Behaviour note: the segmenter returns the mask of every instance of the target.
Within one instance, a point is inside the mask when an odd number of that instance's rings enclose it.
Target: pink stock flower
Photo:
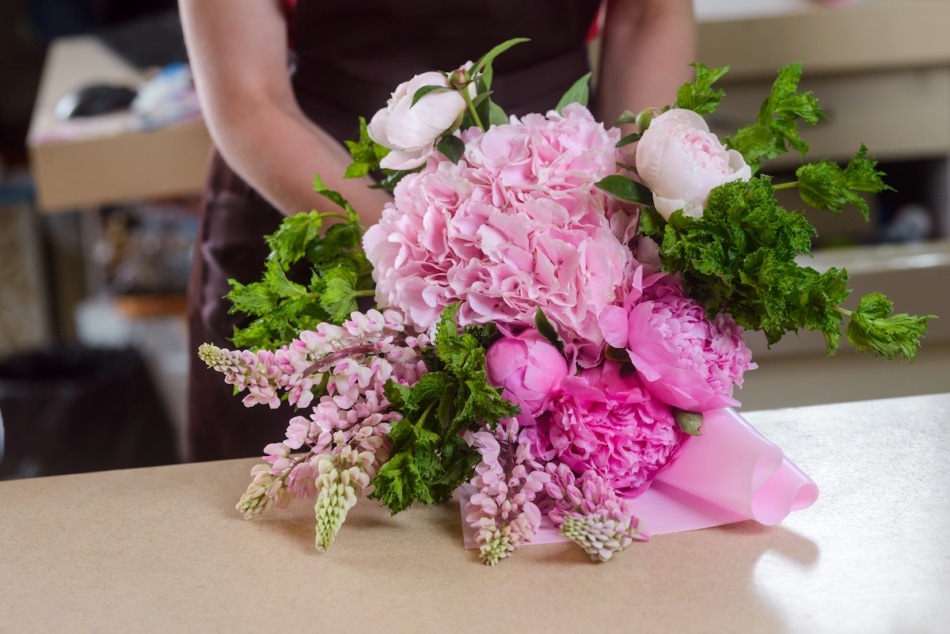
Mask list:
[[[490,382],[499,387],[504,387],[504,397],[519,405],[529,413],[535,415],[542,410],[549,400],[551,395],[559,386],[561,381],[568,373],[567,363],[559,351],[536,330],[530,329],[514,337],[503,337],[490,346],[486,353],[486,368]]]
[[[671,109],[654,118],[638,143],[636,150],[636,165],[638,174],[653,193],[654,206],[665,219],[669,219],[673,212],[682,209],[687,216],[702,217],[709,192],[715,187],[734,180],[749,180],[752,171],[739,153],[724,147],[715,134],[710,133],[706,120],[695,112],[684,109]]]
[[[743,330],[724,312],[710,322],[702,305],[687,296],[677,278],[667,274],[657,274],[643,281],[642,296],[639,291],[632,293],[622,307],[611,307],[604,311],[601,321],[607,341],[614,347],[625,348],[645,386],[656,398],[673,407],[687,411],[700,412],[740,404],[732,397],[733,387],[742,385],[744,372],[756,367],[742,337]]]
[[[602,477],[620,496],[633,497],[647,488],[657,473],[675,456],[685,437],[678,426],[669,407],[653,397],[643,387],[636,372],[624,372],[622,363],[607,360],[601,365],[565,378],[547,411],[537,417],[537,433],[553,450],[556,458],[580,475],[590,470]]]
[[[574,104],[561,114],[533,115],[491,127],[486,133],[472,127],[463,134],[467,151],[457,165],[436,154],[420,172],[406,176],[394,190],[394,201],[385,207],[381,221],[366,232],[363,247],[374,268],[377,304],[401,310],[412,325],[424,332],[432,327],[446,305],[460,300],[459,319],[460,325],[492,323],[504,324],[533,323],[535,312],[541,308],[570,348],[580,350],[585,358],[596,358],[604,343],[596,317],[605,306],[619,301],[634,261],[631,251],[617,238],[613,214],[626,209],[595,186],[600,179],[617,172],[619,130],[606,130],[584,107]]]

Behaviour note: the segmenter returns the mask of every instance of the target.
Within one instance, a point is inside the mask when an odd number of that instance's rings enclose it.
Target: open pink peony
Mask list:
[[[756,367],[744,342],[742,329],[726,314],[721,314],[710,320],[701,304],[687,296],[677,277],[660,272],[643,280],[642,288],[634,287],[623,307],[609,307],[602,316],[602,325],[608,344],[625,349],[649,391],[657,398],[672,406],[686,411],[701,412],[740,404],[732,396],[734,386],[742,386],[744,371]]]
[[[648,487],[657,473],[672,459],[686,436],[679,428],[669,406],[654,397],[644,388],[639,376],[618,362],[606,361],[602,365],[565,378],[547,410],[536,417],[537,433],[544,443],[552,448],[557,459],[578,474],[592,471],[609,483],[620,496],[633,497]]]
[[[671,109],[654,118],[638,143],[636,151],[636,165],[639,176],[652,191],[655,209],[667,220],[677,209],[689,216],[698,217],[702,215],[709,193],[713,188],[734,180],[749,180],[752,171],[739,153],[725,148],[702,117],[691,110]]]

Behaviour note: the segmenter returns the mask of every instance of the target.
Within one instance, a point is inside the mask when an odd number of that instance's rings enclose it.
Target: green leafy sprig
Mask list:
[[[387,148],[375,142],[369,135],[366,119],[360,116],[359,121],[359,139],[355,141],[351,140],[344,141],[352,159],[344,173],[344,178],[360,178],[381,171],[380,162],[389,152]]]
[[[754,174],[759,171],[764,160],[772,159],[793,149],[799,152],[804,158],[810,147],[800,136],[798,127],[801,122],[813,125],[828,117],[811,92],[800,93],[798,88],[802,73],[802,63],[795,63],[782,68],[772,86],[770,95],[761,105],[755,123],[740,128],[735,135],[723,139],[724,145],[741,153]]]
[[[340,324],[358,309],[358,298],[373,296],[372,267],[362,250],[361,241],[364,230],[355,211],[340,194],[327,188],[320,178],[316,176],[313,189],[338,205],[342,211],[324,213],[313,211],[284,218],[276,231],[264,238],[271,251],[261,280],[247,284],[230,279],[231,289],[227,296],[232,304],[230,311],[244,313],[252,319],[246,327],[236,329],[232,339],[236,346],[252,349],[275,349],[287,344],[303,330],[312,330],[321,322]],[[325,228],[326,220],[339,221]],[[291,276],[298,280],[309,277],[308,282],[294,281]]]
[[[710,194],[702,218],[693,218],[676,211],[666,222],[652,206],[652,193],[634,178],[616,175],[605,178],[597,185],[617,198],[641,205],[640,232],[658,241],[664,270],[680,274],[690,296],[703,303],[708,313],[728,312],[745,329],[762,331],[771,346],[787,333],[807,329],[822,333],[829,355],[837,351],[842,337],[841,328],[847,318],[846,338],[857,349],[888,358],[914,359],[930,316],[891,315],[892,305],[883,295],[873,294],[863,298],[855,312],[842,307],[850,294],[847,271],[832,269],[823,273],[799,264],[798,257],[809,254],[815,229],[802,214],[784,209],[776,200],[775,189],[797,188],[802,201],[818,209],[840,214],[848,203],[856,208],[868,219],[869,211],[861,193],[877,193],[888,189],[881,173],[863,145],[844,168],[829,160],[805,163],[797,169],[795,181],[774,186],[770,176],[758,175],[746,182],[735,181],[716,188]],[[806,155],[809,147],[799,136],[799,123],[813,124],[826,117],[812,93],[797,92],[802,72],[801,64],[793,64],[781,69],[754,122],[723,142],[740,153],[756,173],[764,162],[792,149]],[[728,71],[695,64],[697,80],[680,88],[676,105],[705,115],[716,110],[724,94],[712,85]],[[651,112],[637,114],[636,121],[643,129],[649,125]]]
[[[404,418],[392,425],[389,437],[393,445],[392,456],[380,469],[373,481],[374,489],[369,497],[380,500],[394,515],[417,501],[428,504],[446,501],[460,485],[470,479],[480,456],[461,436],[467,430],[475,431],[485,426],[494,429],[500,419],[516,415],[519,409],[501,396],[500,390],[489,384],[485,368],[485,346],[495,335],[494,327],[469,327],[460,335],[456,318],[458,304],[446,307],[438,326],[434,354],[427,359],[428,370],[412,388],[390,381],[386,387],[386,397]]]
[[[702,115],[710,114],[716,111],[725,95],[725,90],[713,87],[714,83],[728,73],[729,66],[711,69],[699,62],[690,65],[696,70],[696,79],[692,82],[683,84],[678,90],[676,102],[673,107],[688,109]]]

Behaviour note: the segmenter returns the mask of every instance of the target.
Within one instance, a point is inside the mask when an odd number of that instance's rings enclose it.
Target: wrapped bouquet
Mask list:
[[[913,359],[928,318],[894,313],[886,297],[872,293],[845,309],[849,278],[844,270],[817,272],[795,259],[809,251],[815,230],[801,214],[779,206],[774,190],[794,186],[809,205],[839,213],[848,203],[868,215],[861,193],[885,189],[881,174],[862,146],[845,167],[829,161],[803,162],[793,182],[778,184],[760,171],[764,162],[786,151],[808,152],[797,128],[825,117],[813,95],[799,92],[800,65],[783,68],[753,122],[722,141],[710,132],[703,117],[715,110],[724,94],[713,85],[727,71],[696,65],[696,81],[681,87],[674,105],[624,115],[616,125],[636,124],[629,136],[596,120],[586,106],[588,77],[581,78],[552,111],[509,118],[491,99],[492,61],[516,39],[451,72],[426,72],[397,87],[388,104],[361,126],[361,138],[348,144],[353,157],[348,176],[376,174],[393,195],[378,224],[364,229],[351,205],[316,178],[314,187],[342,209],[290,216],[268,240],[272,251],[262,281],[232,287],[233,307],[256,318],[235,336],[235,351],[204,344],[198,354],[253,405],[288,408],[286,437],[268,445],[237,508],[248,517],[299,498],[315,500],[317,549],[328,549],[354,503],[374,498],[396,514],[417,502],[432,504],[459,498],[468,542],[492,565],[524,544],[570,538],[600,561],[651,534],[752,518],[770,524],[816,499],[817,487],[735,412],[735,391],[754,364],[742,337],[747,330],[762,330],[770,344],[801,328],[822,332],[832,354],[845,338],[858,349],[891,358]],[[308,284],[287,279],[287,270],[304,259],[313,271]]]

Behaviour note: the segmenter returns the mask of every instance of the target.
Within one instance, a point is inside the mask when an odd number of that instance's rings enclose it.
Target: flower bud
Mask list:
[[[642,110],[636,115],[635,124],[637,131],[641,134],[647,130],[653,118],[657,113],[657,108],[649,107]]]

